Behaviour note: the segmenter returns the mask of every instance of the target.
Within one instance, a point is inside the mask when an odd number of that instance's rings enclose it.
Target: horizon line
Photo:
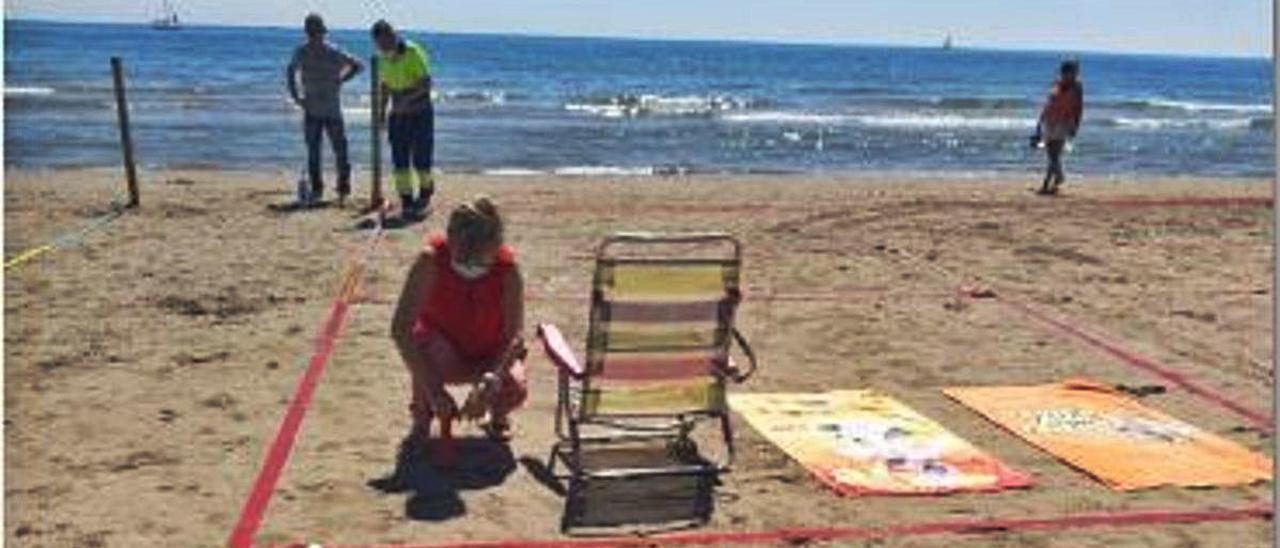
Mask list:
[[[630,41],[654,41],[758,44],[762,45],[922,49],[942,49],[942,45],[927,45],[911,43],[836,41],[756,37],[730,37],[615,35],[570,34],[547,31],[487,31],[429,30],[404,25],[397,30],[450,35],[511,36],[535,38],[584,39]],[[1074,55],[1148,56],[1272,61],[1274,50],[1263,54],[1215,52],[1134,50],[1106,50],[1086,48],[1076,49],[970,45],[962,43],[952,45],[952,50],[1035,53]],[[12,17],[6,14],[3,21],[12,21],[59,24],[86,24],[149,28],[150,23],[145,21],[137,22],[98,20],[76,20],[39,17]],[[183,24],[187,27],[202,28],[292,29],[295,25],[197,22]],[[366,31],[361,27],[336,25],[328,28],[332,31]],[[945,33],[944,38],[954,39],[955,33]]]

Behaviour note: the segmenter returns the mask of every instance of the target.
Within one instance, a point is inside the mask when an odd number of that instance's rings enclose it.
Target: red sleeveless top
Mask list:
[[[478,279],[468,280],[457,274],[451,266],[451,253],[445,237],[438,235],[429,238],[429,246],[434,252],[436,278],[434,286],[425,300],[419,306],[415,326],[417,332],[438,332],[453,344],[460,357],[467,361],[482,361],[496,357],[503,350],[502,331],[504,320],[502,308],[503,286],[509,271],[515,264],[515,250],[507,245],[501,246],[493,264],[487,273]]]
[[[1063,81],[1058,81],[1051,87],[1046,103],[1042,112],[1043,119],[1049,123],[1066,124],[1073,124],[1081,117],[1083,106],[1083,90],[1082,83],[1078,80],[1067,86]]]

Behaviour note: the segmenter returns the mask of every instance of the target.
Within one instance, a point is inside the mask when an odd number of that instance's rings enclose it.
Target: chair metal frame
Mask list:
[[[657,234],[653,233],[617,233],[606,238],[596,249],[587,344],[587,363],[580,362],[559,330],[553,325],[539,324],[538,335],[548,356],[558,369],[558,400],[555,419],[556,442],[551,449],[547,468],[559,480],[568,482],[565,513],[560,529],[567,532],[580,509],[582,494],[588,481],[596,479],[628,479],[659,476],[713,476],[730,471],[736,456],[727,401],[718,407],[679,413],[586,413],[586,396],[590,389],[593,373],[588,366],[598,359],[591,343],[601,325],[600,315],[605,302],[599,279],[604,266],[615,264],[635,264],[681,266],[704,264],[721,264],[735,268],[735,279],[719,303],[714,344],[716,355],[723,357],[723,363],[714,363],[713,375],[716,390],[724,393],[727,381],[742,383],[754,374],[758,366],[756,355],[747,340],[734,326],[736,310],[741,301],[740,281],[742,260],[741,244],[734,236],[724,233]],[[699,421],[719,421],[725,454],[721,462],[710,462],[698,456],[699,463],[651,468],[625,468],[586,470],[583,464],[583,447],[629,441],[666,439],[668,451],[697,451],[689,436]],[[724,259],[660,258],[619,258],[610,256],[611,248],[621,244],[656,245],[679,244],[728,244],[733,253]],[[743,372],[737,369],[730,356],[734,342],[747,360],[750,367]],[[699,510],[698,524],[710,519],[710,506]],[[567,474],[556,474],[557,460],[569,470]],[[583,429],[603,429],[605,434],[586,435]]]

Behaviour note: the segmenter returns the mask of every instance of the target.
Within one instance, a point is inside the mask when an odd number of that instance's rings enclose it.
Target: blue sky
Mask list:
[[[190,22],[245,25],[295,25],[309,9],[324,13],[334,27],[362,27],[382,16],[404,27],[447,32],[512,32],[542,34],[637,37],[741,39],[801,42],[914,45],[936,45],[950,32],[960,46],[1067,51],[1146,52],[1270,57],[1272,49],[1272,0],[360,0],[179,0],[180,13]],[[160,0],[7,0],[5,16],[67,20],[141,22],[156,11]]]

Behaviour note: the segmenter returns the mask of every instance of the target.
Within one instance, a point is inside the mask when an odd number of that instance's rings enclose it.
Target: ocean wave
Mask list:
[[[882,86],[858,86],[822,85],[807,85],[792,88],[796,93],[803,94],[840,95],[879,95],[888,94],[898,91],[893,88]]]
[[[781,124],[832,125],[846,123],[857,118],[853,116],[838,114],[829,114],[783,111],[758,111],[727,114],[720,117],[723,121],[739,123],[777,123]]]
[[[14,86],[10,87],[6,86],[4,89],[4,96],[9,97],[20,96],[18,97],[46,96],[55,94],[56,90],[52,87],[38,86]]]
[[[722,112],[747,109],[753,105],[752,101],[740,98],[724,95],[694,96],[666,96],[651,94],[622,94],[603,97],[589,97],[576,99],[564,105],[565,110],[585,113],[610,118],[624,118],[654,116],[707,116]]]
[[[1030,109],[1036,107],[1038,103],[1027,98],[1006,96],[924,96],[888,93],[877,93],[869,90],[878,88],[867,88],[867,93],[857,94],[864,96],[853,100],[853,104],[876,105],[904,109],[930,109],[946,111],[1013,110]]]
[[[1038,106],[1038,102],[1027,98],[1010,96],[941,96],[913,95],[891,88],[870,86],[849,88],[814,86],[793,89],[798,94],[817,93],[847,96],[841,102],[847,105],[868,108],[883,108],[888,109],[951,112],[990,111],[1018,111],[1031,110]],[[753,104],[756,109],[763,105]]]
[[[785,111],[756,111],[726,114],[720,117],[722,121],[734,123],[812,126],[857,126],[890,129],[949,129],[991,131],[1035,129],[1034,117],[996,116],[972,116],[927,112],[892,112],[877,114],[850,114]],[[1220,131],[1245,130],[1271,130],[1275,123],[1272,116],[1255,117],[1209,118],[1106,117],[1086,119],[1084,124],[1116,129],[1152,131],[1196,129]],[[784,135],[784,139],[795,140],[794,136]]]
[[[502,90],[483,89],[477,90],[467,90],[446,90],[441,93],[434,93],[432,98],[446,102],[452,103],[471,104],[501,105],[506,103],[510,95],[506,92]]]
[[[61,113],[71,113],[79,111],[94,111],[104,109],[114,109],[115,104],[113,99],[109,97],[80,96],[58,93],[49,95],[33,94],[5,95],[9,103],[5,106],[28,111],[52,112]],[[137,105],[136,101],[131,100],[130,105]]]
[[[485,175],[509,177],[521,177],[547,175],[572,176],[681,176],[695,174],[703,174],[720,173],[717,171],[686,164],[661,164],[647,167],[603,166],[599,165],[589,166],[567,166],[543,169],[523,167],[484,168],[473,172]]]
[[[1185,112],[1220,112],[1243,113],[1272,113],[1272,106],[1267,104],[1246,104],[1212,103],[1189,101],[1184,101],[1157,98],[1153,99],[1130,99],[1115,101],[1104,101],[1099,104],[1103,106],[1112,106],[1131,109],[1164,110],[1171,110]]]
[[[1035,123],[1032,119],[1025,117],[977,117],[940,114],[912,113],[882,114],[839,114],[774,111],[735,113],[721,117],[724,121],[740,123],[760,123],[814,125],[853,125],[897,129],[967,129],[990,130],[1031,129]]]
[[[1101,126],[1122,129],[1155,131],[1173,129],[1244,130],[1270,130],[1274,123],[1274,118],[1270,117],[1237,118],[1225,119],[1183,119],[1115,117],[1097,120]]]
[[[547,172],[534,169],[522,168],[495,168],[479,170],[481,174],[495,176],[530,176],[545,175]]]
[[[650,166],[644,167],[600,166],[569,166],[552,169],[552,173],[557,175],[578,176],[650,176],[655,174],[655,168]]]
[[[970,117],[950,115],[904,114],[894,115],[875,115],[859,116],[854,119],[861,125],[876,127],[911,129],[969,129],[992,130],[1029,129],[1034,126],[1034,121],[1024,117]]]
[[[1024,98],[1004,97],[946,97],[933,100],[933,104],[941,108],[951,110],[1003,110],[1024,108],[1033,106],[1032,102]]]
[[[484,91],[448,91],[441,93],[433,91],[433,101],[438,104],[491,105],[504,105],[507,96],[502,92]],[[348,106],[344,105],[342,111],[346,120],[366,120],[370,119],[372,111],[367,95],[361,95]],[[287,100],[292,104],[291,100]]]
[[[213,87],[161,81],[148,81],[144,79],[126,80],[126,91],[131,95],[157,96],[182,95],[202,96],[224,94],[233,95],[240,92],[244,86],[226,85]],[[109,77],[105,79],[94,81],[60,82],[56,90],[60,93],[64,92],[90,94],[105,94],[109,95],[114,93],[114,85]]]
[[[365,105],[367,106],[354,106],[348,107],[344,106],[342,110],[344,121],[350,123],[353,121],[361,122],[368,121],[372,115],[372,107]]]

